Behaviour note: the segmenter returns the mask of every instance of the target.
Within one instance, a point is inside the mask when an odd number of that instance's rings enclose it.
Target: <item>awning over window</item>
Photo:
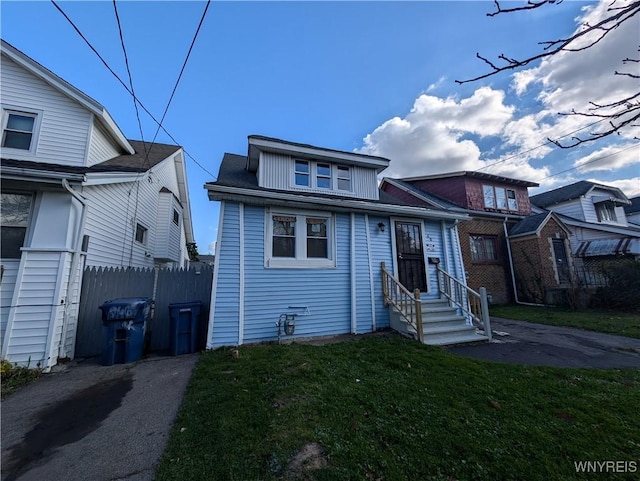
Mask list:
[[[640,255],[640,239],[630,238],[613,238],[609,239],[600,239],[582,242],[574,254],[579,257],[604,256],[623,255],[627,254],[636,255]]]

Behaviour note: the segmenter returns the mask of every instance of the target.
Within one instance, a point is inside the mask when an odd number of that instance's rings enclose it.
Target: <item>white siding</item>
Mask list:
[[[594,220],[585,218],[585,206],[588,201],[582,197],[579,199],[575,199],[571,201],[559,204],[545,207],[546,209],[575,218],[580,220],[592,222],[597,222],[597,218]],[[595,211],[593,211],[593,215],[595,215]]]
[[[56,363],[57,357],[57,345],[55,341],[60,339],[61,325],[63,310],[63,300],[60,296],[66,269],[70,255],[65,252],[24,251],[22,257],[20,270],[17,279],[17,285],[9,318],[10,332],[3,342],[3,356],[16,363],[47,368]]]
[[[117,144],[110,137],[99,123],[94,120],[89,147],[87,165],[89,166],[100,163],[115,157],[121,154],[117,147]]]
[[[89,209],[84,233],[90,237],[87,259],[87,266],[114,266],[153,267],[156,247],[161,251],[169,238],[159,236],[157,228],[159,193],[161,188],[165,187],[174,192],[178,191],[176,174],[173,159],[169,158],[153,168],[149,174],[145,173],[140,175],[138,182],[120,183],[85,187],[82,194],[88,198]],[[134,241],[136,221],[148,229],[146,246]],[[183,259],[177,260],[182,265]]]
[[[20,261],[16,259],[2,259],[1,263],[4,269],[0,286],[0,340],[4,338],[8,318],[13,296]]]
[[[158,259],[166,259],[175,262],[179,262],[181,258],[181,238],[182,236],[181,221],[177,226],[173,221],[174,210],[178,212],[182,222],[182,208],[172,193],[162,191],[159,195],[156,225],[157,231],[156,238],[158,241],[155,246],[154,257]]]
[[[35,110],[43,112],[37,142],[37,149],[33,154],[11,149],[11,157],[16,159],[79,166],[84,165],[87,148],[87,141],[91,124],[91,113],[83,107],[55,89],[42,80],[32,75],[9,59],[2,57],[0,76],[2,91],[2,106],[16,109]]]
[[[351,174],[352,192],[312,188],[303,188],[294,185],[293,178],[294,158],[288,155],[284,155],[271,153],[262,152],[260,155],[260,163],[258,175],[258,182],[261,187],[299,192],[311,192],[374,200],[378,199],[377,177],[375,169],[371,169],[358,166],[351,166]]]

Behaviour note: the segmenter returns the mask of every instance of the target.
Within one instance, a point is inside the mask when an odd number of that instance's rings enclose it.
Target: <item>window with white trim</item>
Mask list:
[[[147,244],[148,230],[147,228],[138,223],[136,223],[135,240],[139,243],[145,245]]]
[[[346,166],[337,166],[337,186],[338,190],[351,191],[351,169]]]
[[[4,191],[1,195],[0,214],[1,235],[0,244],[1,252],[0,257],[7,259],[19,259],[21,256],[21,248],[23,247],[27,229],[31,213],[32,195],[28,194],[6,193]]]
[[[26,112],[4,109],[3,121],[2,142],[1,144],[3,148],[21,150],[29,152],[32,151],[35,145],[35,139],[37,128],[38,113],[32,112]]]
[[[302,160],[294,160],[293,177],[293,185],[299,187],[306,187],[312,189],[334,190],[352,192],[352,172],[351,167],[323,162]]]
[[[596,211],[599,222],[617,222],[617,217],[615,211],[615,206],[614,202],[610,201],[595,203]]]
[[[319,213],[308,211],[267,211],[267,235],[265,239],[265,267],[306,267],[310,268],[335,267],[335,237],[333,233],[333,216],[329,213]]]
[[[309,187],[311,186],[310,177],[310,167],[308,161],[295,160],[295,169],[294,173],[295,177],[295,185],[300,186]]]
[[[516,194],[514,190],[491,186],[487,185],[483,185],[483,191],[484,205],[486,208],[503,210],[517,211],[517,207]]]

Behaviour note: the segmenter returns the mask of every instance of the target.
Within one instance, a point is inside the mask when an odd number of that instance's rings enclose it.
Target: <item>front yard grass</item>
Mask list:
[[[640,466],[640,434],[638,411],[640,404],[640,373],[636,370],[610,370],[565,369],[511,365],[468,359],[391,334],[322,346],[300,345],[257,345],[204,353],[194,372],[157,473],[157,480],[397,480],[578,480],[590,476],[594,479],[637,479],[638,472],[593,474],[576,473],[574,461],[625,461],[627,467]]]
[[[558,307],[542,307],[518,305],[497,305],[490,307],[490,315],[492,316],[525,321],[556,326],[573,327],[605,333],[640,338],[640,315],[614,311],[598,310],[591,309],[587,310],[574,310]]]

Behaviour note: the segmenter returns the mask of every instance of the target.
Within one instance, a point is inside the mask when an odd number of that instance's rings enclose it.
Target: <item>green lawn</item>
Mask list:
[[[622,335],[630,337],[640,338],[640,315],[623,313],[614,311],[590,310],[573,310],[557,307],[541,307],[517,305],[504,305],[500,306],[490,306],[490,312],[491,316],[527,321],[544,324],[558,326],[573,327],[606,333]]]
[[[323,346],[297,345],[258,345],[241,347],[236,358],[232,349],[221,349],[204,354],[194,372],[157,473],[157,480],[386,480],[532,480],[637,479],[637,473],[577,475],[573,462],[602,460],[637,462],[640,470],[640,434],[638,408],[640,404],[640,372],[636,370],[587,370],[516,366],[461,358],[441,350],[391,334]],[[315,469],[300,467],[301,452],[316,453],[307,460]]]

